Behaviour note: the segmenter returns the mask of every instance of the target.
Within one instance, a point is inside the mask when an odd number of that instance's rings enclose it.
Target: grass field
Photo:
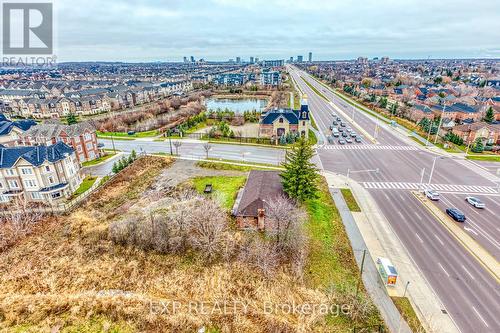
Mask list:
[[[217,161],[212,162],[204,161],[200,161],[195,164],[198,166],[204,168],[216,170],[228,170],[248,172],[248,171],[256,169],[261,170],[274,170],[274,168],[272,169],[267,166],[263,165],[238,165],[226,163],[222,163]]]
[[[78,197],[80,195],[84,193],[93,186],[97,178],[98,177],[95,177],[87,176],[82,182],[79,188],[73,193],[72,198]]]
[[[395,305],[399,311],[414,333],[425,333],[425,329],[424,329],[413,308],[408,298],[404,297],[391,297]]]
[[[207,184],[212,184],[212,195],[216,195],[221,201],[223,207],[228,210],[231,210],[234,204],[236,198],[237,192],[245,183],[246,177],[242,176],[238,177],[233,177],[216,176],[212,177],[196,177],[192,179],[192,181],[196,189],[199,193],[203,193],[204,189]]]
[[[500,162],[500,155],[478,155],[468,154],[466,157],[467,159],[472,160],[484,161],[495,162]]]
[[[361,210],[351,190],[347,188],[340,189],[350,211],[356,212],[360,212]]]
[[[157,130],[150,130],[152,131],[136,132],[136,133],[132,135],[128,135],[128,133],[124,132],[102,132],[98,131],[97,133],[98,137],[111,137],[111,136],[119,138],[127,137],[128,138],[139,138],[154,137],[160,134],[161,133]]]
[[[115,153],[107,153],[107,154],[103,156],[93,160],[87,161],[82,163],[82,167],[94,166],[95,165],[102,163],[116,155]]]

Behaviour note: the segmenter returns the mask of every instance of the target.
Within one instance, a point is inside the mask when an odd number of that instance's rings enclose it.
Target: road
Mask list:
[[[308,95],[309,106],[320,131],[326,136],[330,135],[330,127],[334,114],[339,115],[335,105],[344,112],[343,121],[355,120],[349,124],[354,129],[361,127],[366,134],[363,144],[327,144],[317,149],[319,159],[318,164],[327,171],[346,174],[363,185],[373,196],[399,238],[442,302],[445,309],[462,332],[500,332],[500,288],[497,282],[434,218],[409,192],[422,186],[439,188],[443,193],[442,209],[449,205],[456,205],[464,209],[475,225],[475,230],[484,230],[484,236],[475,238],[483,244],[489,239],[493,244],[499,240],[500,213],[497,178],[490,172],[479,168],[468,161],[437,155],[420,147],[363,111],[349,105],[304,72],[292,68],[291,73],[301,90]],[[466,209],[463,198],[468,192],[486,199],[490,210],[473,213]],[[327,101],[315,93],[304,81],[302,76],[329,100]],[[366,138],[370,135],[376,138],[375,144]],[[494,254],[494,247],[484,246]],[[433,163],[436,167],[430,175]],[[394,263],[399,266],[409,263]]]
[[[210,143],[211,148],[208,153],[209,158],[227,159],[250,163],[263,163],[277,165],[281,164],[284,160],[285,156],[285,149],[258,146],[244,145]],[[126,141],[114,140],[114,145],[117,150],[125,152],[130,152],[134,150],[138,153],[170,153],[170,144],[168,140],[163,142],[140,140],[128,140]],[[178,154],[185,157],[200,159],[206,158],[207,154],[204,148],[205,142],[195,142],[197,140],[181,139],[182,144],[178,149]],[[105,148],[110,149],[114,149],[111,140],[100,139],[99,142],[104,144]],[[175,154],[176,150],[174,144],[171,151]]]

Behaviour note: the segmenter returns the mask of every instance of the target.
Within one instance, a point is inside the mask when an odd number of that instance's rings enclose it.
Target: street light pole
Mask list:
[[[433,174],[435,167],[436,162],[439,157],[440,156],[436,156],[435,158],[434,156],[432,167],[430,173],[429,179],[428,181],[428,185],[430,185]]]
[[[425,173],[425,168],[426,167],[422,168],[421,175],[420,184],[420,188],[422,191],[423,184],[423,180]]]

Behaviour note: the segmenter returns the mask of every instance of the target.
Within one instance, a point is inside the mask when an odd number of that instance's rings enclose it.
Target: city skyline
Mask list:
[[[176,1],[160,2],[152,0],[137,4],[130,1],[123,1],[102,6],[99,1],[91,0],[83,4],[61,1],[55,2],[56,36],[56,53],[59,62],[76,61],[117,61],[130,62],[181,61],[185,55],[212,61],[221,61],[239,57],[247,61],[251,56],[263,59],[287,59],[301,54],[307,60],[308,52],[312,52],[316,61],[354,59],[360,56],[371,58],[386,56],[399,59],[456,58],[498,58],[500,51],[496,44],[499,39],[500,24],[495,18],[495,1],[485,1],[477,3],[466,1],[438,3],[427,1],[413,1],[402,4],[390,1],[364,3],[361,9],[350,1],[321,3],[312,1],[298,1],[291,7],[283,0],[268,1],[254,0],[243,3],[221,0],[214,0],[199,4],[193,1]],[[477,15],[471,16],[471,10]]]

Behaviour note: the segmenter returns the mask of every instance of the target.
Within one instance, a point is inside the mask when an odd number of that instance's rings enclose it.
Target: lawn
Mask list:
[[[245,185],[246,177],[242,176],[235,177],[217,176],[211,177],[196,177],[192,179],[192,181],[196,189],[199,193],[203,193],[204,189],[207,184],[212,184],[212,195],[220,196],[221,203],[223,207],[228,210],[231,210],[234,204],[238,190]]]
[[[116,155],[115,153],[107,153],[107,154],[103,156],[93,160],[87,161],[82,163],[82,167],[86,167],[96,165],[100,163],[104,162],[109,159]]]
[[[418,318],[411,304],[408,299],[409,298],[403,297],[391,297],[395,305],[403,317],[410,327],[413,332],[425,332],[425,331]]]
[[[353,292],[356,288],[359,276],[358,268],[356,264],[351,246],[339,213],[332,199],[325,179],[320,179],[318,198],[308,200],[305,204],[309,217],[306,227],[310,238],[310,248],[308,264],[305,270],[306,283],[311,287],[326,290],[334,289],[342,294]],[[330,332],[346,332],[352,330],[352,323],[345,322],[342,317],[329,319]],[[375,307],[372,314],[363,320],[363,324],[370,325],[378,325],[382,321]],[[368,300],[369,298],[364,289],[359,293]]]
[[[82,182],[79,188],[73,193],[72,198],[75,198],[84,193],[92,187],[95,182],[97,178],[98,177],[88,176],[82,181]]]
[[[199,167],[216,170],[227,170],[240,171],[247,172],[251,170],[260,169],[271,169],[266,166],[252,165],[238,165],[226,163],[223,163],[215,161],[215,162],[200,161],[195,164]]]
[[[472,160],[484,161],[495,162],[500,162],[500,155],[487,155],[489,154],[483,155],[476,155],[470,154],[466,156],[467,159]]]
[[[360,212],[361,210],[357,202],[350,189],[345,188],[340,190],[343,196],[350,211],[355,212]]]
[[[130,135],[126,132],[102,132],[98,131],[97,133],[98,137],[111,137],[111,136],[115,137],[124,138],[122,137],[131,138],[139,138],[154,137],[159,135],[161,133],[157,130],[152,130],[150,131],[138,132],[134,133],[136,134]]]
[[[314,132],[310,129],[309,130],[308,140],[311,145],[314,145],[318,143],[318,140]]]

